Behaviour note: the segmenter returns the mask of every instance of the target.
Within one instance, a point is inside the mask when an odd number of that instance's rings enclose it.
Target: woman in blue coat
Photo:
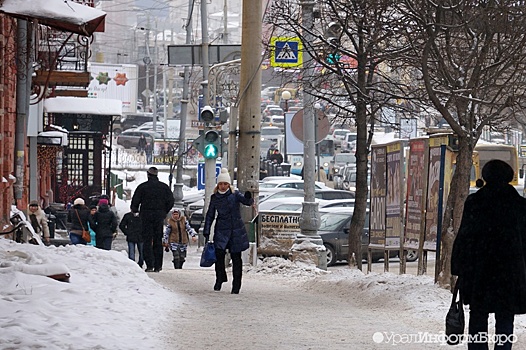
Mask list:
[[[223,282],[227,282],[227,277],[225,267],[225,252],[228,248],[232,259],[233,273],[232,294],[238,294],[241,287],[242,271],[242,263],[241,252],[249,248],[248,235],[240,213],[239,203],[249,206],[254,204],[251,193],[247,191],[244,196],[231,186],[231,180],[229,175],[227,169],[223,168],[217,179],[217,184],[211,197],[205,221],[204,230],[204,237],[208,242],[212,223],[216,219],[214,230],[214,243],[217,260],[215,264],[216,280],[214,287],[214,291],[219,291]]]

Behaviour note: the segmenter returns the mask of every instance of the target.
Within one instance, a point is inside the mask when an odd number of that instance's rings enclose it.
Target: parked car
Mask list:
[[[352,199],[356,196],[354,192],[340,190],[326,189],[315,189],[315,198],[327,200]],[[261,204],[264,201],[276,198],[304,197],[304,191],[296,189],[286,189],[272,194],[261,200],[260,201]]]
[[[259,187],[262,188],[285,188],[300,189],[304,189],[304,180],[296,180],[288,179],[286,180],[275,180],[267,181],[260,183]],[[322,182],[315,182],[315,188],[320,189],[327,189],[328,187]]]
[[[153,122],[153,113],[139,113],[137,114],[128,114],[121,117],[120,122],[120,128],[119,133],[126,130],[135,128],[147,122]],[[161,118],[157,118],[158,123],[161,123]],[[114,127],[114,132],[118,132],[117,131]]]
[[[126,130],[121,133],[117,138],[117,144],[122,146],[125,148],[136,148],[140,139],[141,135],[145,136],[146,140],[152,144],[156,138],[162,138],[161,135],[156,133],[131,129],[130,130]]]
[[[348,153],[337,153],[330,162],[329,167],[329,171],[328,176],[331,181],[333,180],[334,176],[340,175],[342,170],[344,166],[351,165],[356,165],[356,158],[354,154]]]
[[[342,153],[346,153],[353,152],[355,148],[357,136],[357,133],[352,132],[348,132],[344,137],[344,138],[341,143],[341,151]]]
[[[350,223],[352,219],[353,212],[353,208],[331,208],[331,210],[320,212],[320,226],[318,229],[318,233],[322,239],[324,245],[327,251],[327,266],[332,266],[338,261],[347,260],[349,252],[349,235]],[[365,224],[362,233],[362,247],[361,251],[363,260],[367,259],[369,239],[369,212],[367,212]],[[384,258],[384,250],[372,250],[372,261],[375,262]],[[395,258],[400,254],[396,249],[389,251],[389,258]]]
[[[163,137],[164,139],[164,126],[159,126],[159,124],[156,125],[156,130],[154,131],[152,125],[142,125],[136,128],[130,130],[142,131],[146,131],[152,133],[156,133],[160,135],[162,139]]]
[[[346,129],[335,129],[332,134],[335,148],[341,148],[342,144],[342,142],[344,139],[346,134],[350,132],[350,130]]]

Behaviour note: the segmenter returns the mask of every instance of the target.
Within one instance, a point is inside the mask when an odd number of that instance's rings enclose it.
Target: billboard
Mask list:
[[[90,63],[88,69],[91,74],[91,79],[88,88],[88,97],[102,99],[114,99],[122,101],[122,110],[123,114],[130,113],[137,113],[138,83],[138,66],[133,64],[106,64]]]

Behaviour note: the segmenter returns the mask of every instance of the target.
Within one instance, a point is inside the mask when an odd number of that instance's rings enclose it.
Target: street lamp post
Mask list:
[[[304,90],[303,130],[304,158],[304,200],[300,217],[300,221],[301,237],[298,237],[298,242],[306,241],[323,246],[323,242],[317,232],[320,221],[320,217],[318,209],[318,203],[315,202],[315,169],[316,165],[315,152],[315,131],[316,127],[314,101],[313,97],[308,90],[309,81],[314,75],[313,63],[309,53],[306,50],[303,54],[304,65],[303,78],[307,81],[303,84]],[[313,13],[315,2],[311,0],[300,0],[303,21],[305,28],[304,42],[314,42],[315,40],[312,29],[314,22]],[[322,269],[326,269],[326,252],[323,248],[317,251],[317,266]]]
[[[286,90],[284,90],[281,95],[281,98],[284,102],[285,103],[284,107],[284,112],[288,112],[288,102],[292,96],[291,95],[290,91]]]

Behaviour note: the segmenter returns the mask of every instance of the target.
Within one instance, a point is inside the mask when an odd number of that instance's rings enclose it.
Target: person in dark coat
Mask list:
[[[98,203],[98,209],[93,218],[96,223],[96,227],[94,230],[96,234],[96,247],[100,249],[111,250],[112,242],[118,226],[117,216],[110,210],[107,199],[100,199]]]
[[[142,268],[144,263],[143,252],[142,224],[142,222],[139,213],[127,212],[123,217],[119,225],[119,227],[126,237],[128,245],[128,253],[129,259],[135,261],[135,254],[136,246],[139,253],[138,265]]]
[[[175,200],[169,186],[158,179],[158,169],[155,167],[150,167],[147,171],[148,180],[137,187],[132,198],[131,207],[131,211],[135,213],[139,212],[143,224],[144,254],[144,259],[146,263],[146,272],[159,272],[162,270],[163,258],[163,248],[162,244],[163,230],[163,224],[166,217],[174,205]]]
[[[249,248],[248,235],[240,212],[239,203],[243,204],[247,206],[254,205],[254,201],[249,190],[243,195],[231,186],[231,180],[227,169],[223,168],[217,179],[217,184],[210,199],[208,210],[206,216],[203,234],[206,240],[209,240],[212,222],[215,218],[214,234],[213,238],[216,255],[217,260],[215,264],[216,280],[214,287],[214,291],[219,291],[223,282],[227,282],[227,277],[225,267],[225,251],[228,249],[231,255],[233,272],[232,294],[238,294],[241,288],[242,270],[242,261],[241,252]]]
[[[137,149],[138,147],[138,152],[142,154],[145,150],[146,144],[147,146],[147,141],[144,135],[141,135],[138,142]]]
[[[485,184],[482,188],[467,197],[459,230],[453,245],[451,264],[452,274],[458,276],[459,290],[464,303],[470,306],[469,334],[473,336],[478,334],[483,336],[488,334],[488,318],[490,313],[495,313],[495,335],[501,337],[503,347],[495,347],[501,349],[511,349],[511,339],[513,342],[513,332],[514,314],[526,314],[526,201],[509,182],[513,180],[514,170],[506,163],[499,160],[491,160],[482,168],[482,174]],[[467,349],[488,349],[487,342],[470,342]]]
[[[69,232],[70,240],[73,245],[80,244],[86,245],[88,243],[82,239],[82,230],[88,230],[88,222],[91,228],[95,228],[96,226],[95,222],[91,216],[89,208],[86,206],[83,198],[75,198],[73,205],[70,210],[69,208],[67,220],[69,224]]]

